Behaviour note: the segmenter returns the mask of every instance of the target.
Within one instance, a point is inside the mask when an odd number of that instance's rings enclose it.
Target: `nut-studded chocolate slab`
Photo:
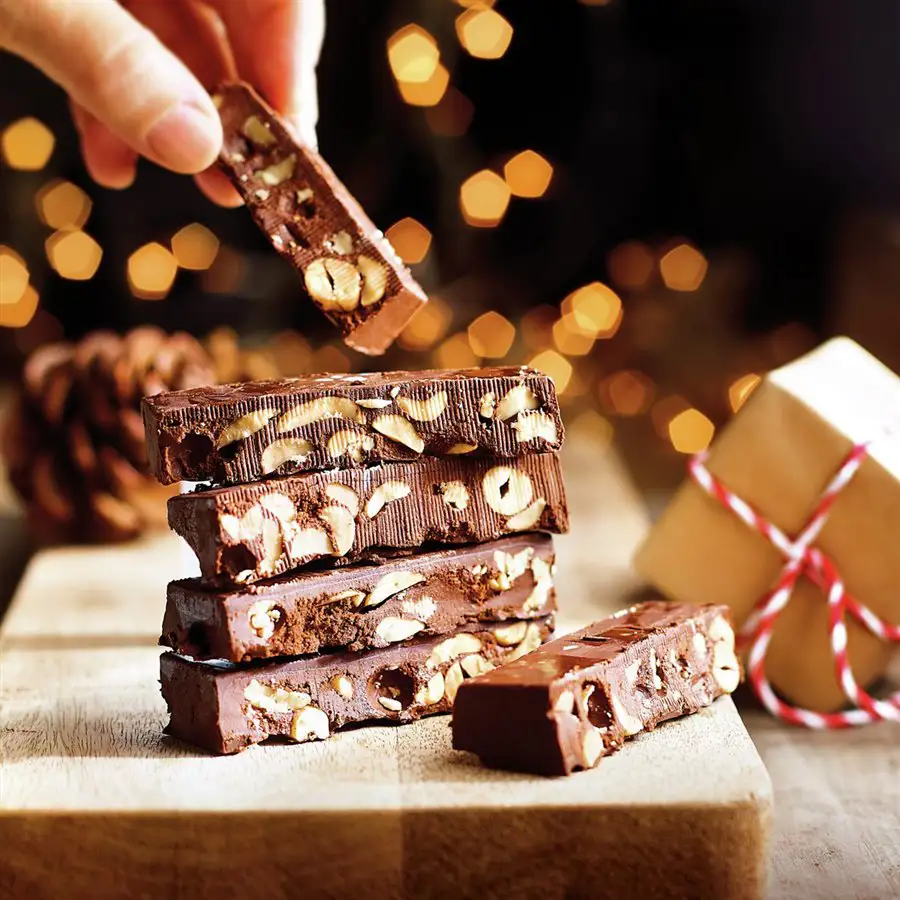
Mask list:
[[[433,457],[414,463],[393,463],[370,468],[304,473],[247,485],[217,488],[180,495],[168,500],[169,527],[185,539],[198,558],[203,577],[212,584],[245,584],[280,574],[319,559],[348,562],[375,555],[384,548],[417,551],[424,545],[480,543],[518,532],[536,531],[563,533],[568,530],[568,514],[558,456],[548,452],[502,462],[489,458]]]
[[[442,455],[490,455],[508,458],[560,449],[564,435],[555,387],[551,378],[528,367],[491,367],[478,369],[380,373],[360,375],[314,375],[280,381],[254,382],[159,394],[144,401],[143,410],[148,454],[154,474],[164,485],[183,480],[228,484],[252,482],[268,476]]]
[[[698,711],[720,696],[734,691],[741,679],[741,667],[736,657],[734,633],[726,606],[697,606],[651,600],[551,642],[501,672],[492,672],[464,684],[456,697],[452,726],[454,748],[476,753],[486,765],[549,775],[560,775],[595,766],[601,758],[620,748],[625,739],[664,721]]]
[[[512,621],[493,625],[473,624],[452,635],[414,641],[360,653],[337,653],[246,665],[192,661],[168,651],[161,658],[161,688],[171,716],[165,732],[216,754],[232,753],[276,735],[300,742],[327,739],[335,730],[349,723],[381,721],[409,722],[429,714],[447,712],[464,680],[516,659],[538,647],[551,634],[552,616],[526,621]]]
[[[388,348],[412,316],[425,304],[427,297],[389,243],[319,154],[296,139],[283,120],[245,83],[222,84],[213,94],[225,134],[218,164],[239,191],[255,221],[277,252],[301,274],[309,297],[328,318],[341,329],[345,343],[361,352],[378,355]]]
[[[554,558],[551,536],[531,532],[488,543],[405,557],[377,566],[363,564],[324,571],[307,571],[236,590],[217,592],[196,579],[171,582],[169,587],[160,643],[194,659],[223,659],[236,662],[264,658],[315,653],[325,649],[343,648],[352,651],[384,647],[410,638],[448,634],[472,622],[532,618],[546,615],[555,609]],[[524,632],[524,622],[516,626]]]

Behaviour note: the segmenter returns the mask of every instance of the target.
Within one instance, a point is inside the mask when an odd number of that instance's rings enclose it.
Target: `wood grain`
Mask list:
[[[730,700],[638,739],[594,770],[565,779],[541,779],[483,769],[473,758],[451,751],[447,716],[407,726],[351,729],[322,744],[263,746],[229,758],[212,758],[160,735],[166,712],[158,691],[158,635],[166,581],[183,573],[184,557],[175,538],[165,536],[118,548],[57,550],[40,554],[30,566],[2,630],[2,772],[0,776],[0,897],[246,897],[248,893],[284,896],[592,898],[638,896],[753,898],[761,897],[771,795],[768,777]],[[563,629],[593,619],[622,604],[633,584],[624,565],[647,523],[613,457],[607,457],[584,476],[571,475],[574,533],[559,542]]]

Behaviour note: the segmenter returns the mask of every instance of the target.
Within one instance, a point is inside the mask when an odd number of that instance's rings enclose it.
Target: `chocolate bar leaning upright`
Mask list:
[[[243,484],[269,476],[431,456],[455,455],[511,457],[560,449],[564,435],[555,386],[549,377],[529,367],[492,367],[479,369],[316,376],[170,392],[145,399],[143,409],[148,456],[157,478],[165,485],[180,480]]]
[[[424,293],[388,242],[319,154],[299,141],[280,117],[246,83],[223,84],[212,94],[222,121],[224,140],[218,163],[247,204],[253,218],[277,252],[302,274],[308,296],[341,331],[347,345],[367,354],[383,354],[417,310],[427,301]]]
[[[461,544],[491,541],[514,532],[535,531],[562,533],[568,531],[568,513],[558,456],[545,452],[500,462],[491,458],[433,457],[414,463],[391,463],[371,468],[304,473],[252,484],[199,491],[170,498],[168,506],[170,528],[183,537],[197,556],[204,579],[218,584],[244,584],[274,576],[318,559],[331,558],[347,562],[381,554],[385,548],[415,551],[428,544]]]
[[[604,756],[618,749],[625,739],[662,722],[706,707],[717,697],[735,690],[742,676],[735,652],[735,637],[727,606],[696,606],[654,601],[632,607],[586,628],[557,639],[517,661],[460,685],[453,711],[453,747],[477,754],[486,765],[550,775],[570,774],[575,768],[591,768]]]

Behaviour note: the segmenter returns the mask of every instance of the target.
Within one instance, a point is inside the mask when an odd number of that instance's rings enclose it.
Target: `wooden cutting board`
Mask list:
[[[448,716],[434,717],[409,726],[358,727],[321,744],[263,746],[229,758],[211,758],[161,735],[166,709],[158,693],[158,637],[166,581],[185,574],[186,558],[176,538],[167,535],[116,548],[70,548],[43,552],[31,563],[0,634],[0,897],[185,898],[303,897],[418,898],[579,898],[628,897],[757,898],[763,896],[771,783],[730,699],[719,700],[711,709],[640,736],[596,769],[564,779],[547,779],[485,770],[475,759],[451,750]],[[566,630],[623,605],[632,586],[625,563],[646,525],[644,514],[613,456],[567,459],[574,533],[559,541],[560,626]]]

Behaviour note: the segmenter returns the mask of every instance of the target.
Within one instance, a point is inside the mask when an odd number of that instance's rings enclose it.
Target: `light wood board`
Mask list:
[[[38,555],[27,572],[2,631],[0,766],[0,897],[245,897],[250,893],[278,897],[617,897],[640,896],[750,898],[762,896],[771,793],[768,776],[730,700],[638,738],[594,770],[564,779],[546,779],[485,770],[474,758],[450,750],[448,716],[404,726],[351,729],[322,744],[264,746],[227,758],[208,757],[161,735],[166,710],[158,691],[158,636],[166,581],[183,573],[185,557],[175,537],[162,536],[119,548],[55,550]],[[622,605],[631,585],[625,564],[647,523],[614,458],[596,459],[588,476],[570,476],[574,534],[559,541],[561,625],[566,629]],[[583,472],[583,460],[569,463],[573,472]]]

